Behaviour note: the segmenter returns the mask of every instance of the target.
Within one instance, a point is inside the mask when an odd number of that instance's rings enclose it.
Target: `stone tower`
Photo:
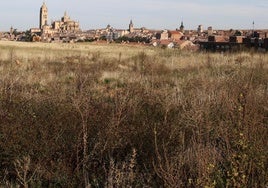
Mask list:
[[[131,19],[129,26],[129,32],[132,33],[134,32],[134,25]]]
[[[182,20],[180,28],[180,32],[184,33],[184,25]]]
[[[14,30],[13,26],[11,26],[10,30],[10,34],[11,36],[14,32]]]
[[[46,5],[44,1],[43,4],[40,9],[40,23],[39,28],[42,29],[42,27],[48,23],[48,10]]]
[[[201,25],[199,25],[197,30],[198,34],[204,33],[203,32],[203,26]]]

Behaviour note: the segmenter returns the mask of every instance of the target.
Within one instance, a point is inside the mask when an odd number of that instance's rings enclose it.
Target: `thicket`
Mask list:
[[[70,52],[58,57],[41,59],[37,55],[29,57],[25,63],[18,54],[21,49],[7,48],[4,53],[9,53],[8,59],[0,59],[0,185],[7,187],[18,185],[25,187],[191,187],[266,187],[268,183],[268,128],[268,56],[264,54],[228,54],[224,57],[220,54],[208,54],[159,49],[153,54],[141,52],[123,57],[121,51],[114,57],[105,55],[105,51],[87,53],[76,56]]]
[[[138,36],[134,37],[130,37],[122,36],[124,37],[120,37],[114,41],[117,43],[128,42],[137,42],[146,43],[150,43],[150,38],[146,37],[142,37]]]

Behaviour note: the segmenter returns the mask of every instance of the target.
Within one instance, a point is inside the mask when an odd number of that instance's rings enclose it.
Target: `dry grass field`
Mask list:
[[[0,41],[0,187],[108,187],[191,187],[221,188],[228,187],[268,187],[268,54],[248,52],[230,53],[206,53],[112,44],[105,45],[95,44],[54,44],[6,42]]]

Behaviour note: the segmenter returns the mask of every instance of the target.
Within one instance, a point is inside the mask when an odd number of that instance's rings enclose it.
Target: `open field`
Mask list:
[[[87,187],[155,187],[266,187],[268,182],[268,54],[243,52],[231,54],[205,53],[122,45],[70,44],[21,43],[0,41],[0,187],[11,187],[17,185],[25,187]]]

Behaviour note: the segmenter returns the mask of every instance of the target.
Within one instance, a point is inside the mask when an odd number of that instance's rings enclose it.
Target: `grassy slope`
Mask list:
[[[0,126],[1,174],[2,184],[21,179],[19,175],[25,173],[25,166],[20,166],[18,162],[29,164],[26,179],[32,178],[30,182],[21,181],[36,186],[54,186],[73,187],[82,186],[83,167],[87,168],[89,182],[93,186],[112,186],[119,187],[134,186],[199,187],[264,187],[267,183],[267,112],[268,55],[243,53],[231,54],[210,54],[117,45],[16,43],[0,41],[0,83],[1,89],[0,106]],[[87,158],[83,156],[83,132],[82,128],[86,128],[87,137]]]

